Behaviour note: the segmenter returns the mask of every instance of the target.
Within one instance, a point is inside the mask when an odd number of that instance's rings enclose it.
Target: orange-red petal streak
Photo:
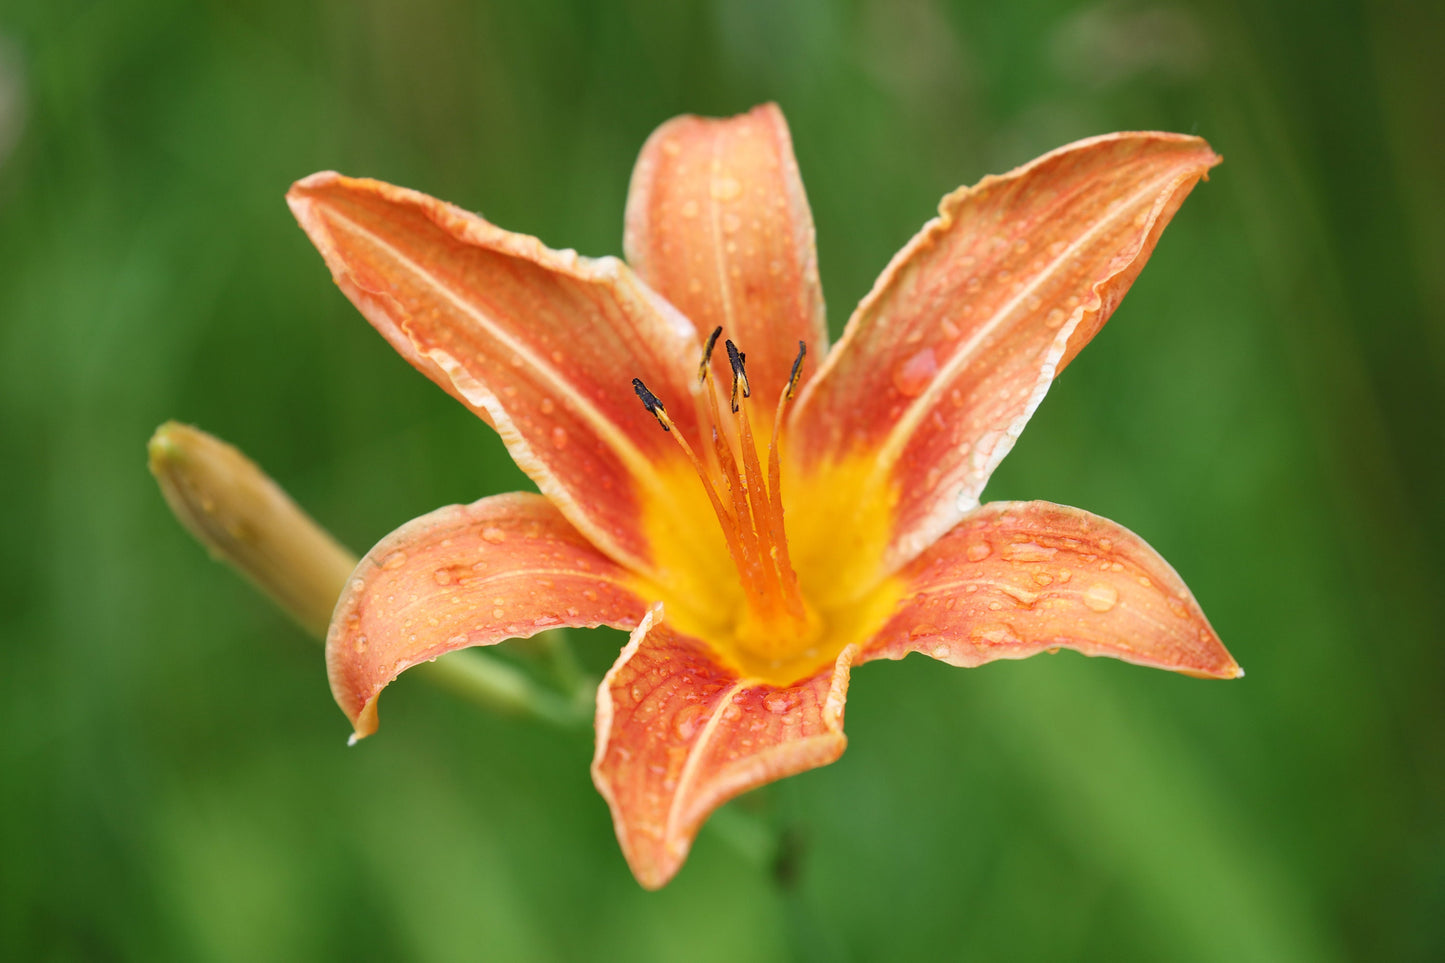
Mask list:
[[[1209,624],[1187,587],[1166,561],[1135,534],[1107,519],[1067,506],[1038,502],[991,502],[972,513],[941,540],[898,574],[910,584],[910,595],[858,658],[900,658],[914,650],[957,666],[971,667],[998,659],[1019,659],[1057,647],[1205,677],[1234,678],[1243,674]]]
[[[756,786],[836,760],[847,743],[841,727],[853,647],[817,674],[782,689],[742,678],[715,662],[704,643],[674,631],[661,620],[660,606],[648,613],[599,689],[597,711],[597,747],[592,769],[594,782],[610,806],[619,841],[636,878],[649,889],[664,885],[681,865],[702,822],[719,804]]]
[[[473,504],[447,506],[410,521],[386,537],[361,560],[337,606],[327,638],[326,657],[332,693],[360,738],[371,734],[377,728],[377,700],[381,690],[407,668],[458,649],[532,635],[551,627],[634,626],[642,618],[646,606],[629,588],[628,573],[598,551],[542,496],[524,492],[487,497]]]
[[[817,268],[812,217],[797,167],[786,122],[776,105],[766,104],[727,120],[684,115],[664,123],[646,142],[633,172],[626,214],[624,248],[631,266],[653,287],[689,317],[704,336],[719,325],[747,356],[747,370],[754,392],[771,406],[786,382],[801,339],[810,349],[805,377],[827,352],[827,329]],[[721,385],[730,383],[726,359],[718,351],[713,360]]]
[[[517,462],[578,528],[607,553],[640,571],[648,571],[649,549],[639,521],[641,499],[667,499],[656,469],[680,456],[628,387],[639,376],[665,401],[674,420],[689,432],[697,425],[690,377],[700,347],[690,325],[615,258],[590,259],[544,247],[537,239],[504,231],[477,216],[419,193],[372,181],[321,172],[295,184],[287,196],[294,213],[327,262],[338,285],[402,356],[496,427]]]
[[[876,465],[856,500],[896,499],[893,535],[880,564],[890,571],[927,548],[976,505],[988,477],[1009,449],[1055,377],[1102,326],[1142,268],[1164,228],[1189,191],[1219,159],[1203,140],[1179,134],[1127,133],[1094,138],[1056,150],[1006,175],[992,176],[943,198],[938,215],[900,252],[856,311],[828,362],[798,402],[790,452],[805,473],[845,454],[866,452]]]

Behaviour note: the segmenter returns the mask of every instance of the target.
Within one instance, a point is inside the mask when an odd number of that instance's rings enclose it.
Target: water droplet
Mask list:
[[[505,613],[501,607],[497,607],[493,609],[492,614],[494,618],[499,619],[503,618]]]
[[[916,639],[924,636],[935,635],[939,632],[936,626],[928,623],[920,623],[910,628],[909,635],[909,639]]]
[[[500,544],[506,540],[506,532],[500,528],[493,526],[488,526],[482,530],[481,536],[485,541],[495,544]]]
[[[947,643],[938,643],[931,649],[931,654],[935,659],[944,660],[949,656],[951,649]]]
[[[736,214],[728,213],[721,218],[721,227],[725,233],[733,233],[737,231],[741,225],[741,220]]]
[[[555,410],[555,404],[551,398],[543,398],[540,404],[540,410],[545,415],[553,413]]]
[[[729,176],[724,176],[714,180],[711,184],[710,193],[715,200],[727,202],[735,199],[741,194],[742,190],[740,183],[734,178]]]
[[[453,583],[454,579],[453,572],[447,568],[439,568],[434,571],[433,576],[437,584],[442,585],[448,585]]]
[[[688,200],[681,206],[681,215],[689,218],[696,217],[699,211],[699,206],[696,200]]]
[[[597,593],[591,589],[584,589],[582,592],[583,597],[589,601],[596,601],[598,597]]]
[[[405,552],[398,551],[389,554],[383,559],[381,565],[383,569],[394,570],[402,566],[406,563],[407,557]]]
[[[1058,308],[1054,308],[1048,312],[1044,320],[1045,325],[1050,328],[1057,328],[1063,325],[1066,316],[1064,311]]]
[[[999,590],[1024,606],[1032,606],[1039,598],[1038,594],[1025,588],[1007,582],[998,584]]]
[[[997,646],[1019,644],[1022,640],[1012,626],[1004,623],[985,623],[977,628],[972,634],[974,640],[979,643]]]
[[[764,706],[768,711],[778,714],[783,714],[793,706],[792,693],[784,690],[778,690],[769,693],[764,699]]]
[[[678,712],[674,720],[674,727],[678,736],[682,739],[687,740],[693,736],[701,726],[704,707],[700,705],[690,705]]]
[[[1043,546],[1031,541],[1008,544],[1002,550],[1003,557],[1011,561],[1031,562],[1047,561],[1057,554],[1058,548]]]
[[[1039,572],[1034,575],[1034,579],[1037,584],[1044,586],[1051,584],[1054,581],[1053,576],[1043,572]]]
[[[552,428],[550,435],[551,441],[554,447],[558,449],[564,448],[569,440],[566,432],[560,425]]]
[[[1094,583],[1083,593],[1082,598],[1084,605],[1093,611],[1102,613],[1110,610],[1117,604],[1119,596],[1117,589],[1106,583]]]
[[[366,651],[368,644],[368,639],[366,635],[362,634],[356,636],[353,643],[353,647],[356,654],[360,655]]]

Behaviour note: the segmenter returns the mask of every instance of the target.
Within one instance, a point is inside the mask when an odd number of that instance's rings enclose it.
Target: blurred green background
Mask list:
[[[290,2],[7,0],[0,13],[0,562],[0,957],[10,960],[872,960],[876,959],[1361,960],[1445,959],[1445,673],[1442,662],[1445,508],[1445,151],[1442,4],[1404,0],[1133,2],[859,0]],[[557,247],[618,254],[629,165],[651,128],[678,112],[729,114],[771,98],[786,110],[813,207],[834,333],[891,255],[931,214],[941,194],[1076,138],[1117,129],[1158,128],[1204,134],[1227,161],[1188,201],[1114,321],[1056,386],[985,497],[1053,499],[1111,516],[1147,537],[1187,579],[1249,678],[1212,684],[1070,655],[961,672],[918,658],[855,673],[842,761],[747,796],[731,807],[763,830],[751,841],[712,824],[671,887],[645,894],[628,874],[588,771],[592,737],[493,717],[408,679],[389,693],[380,737],[348,752],[346,722],[328,695],[319,648],[195,545],[169,515],[144,465],[148,433],[174,416],[242,446],[356,550],[434,506],[528,485],[487,429],[400,361],[341,296],[281,201],[289,181],[321,168],[377,176],[449,199]],[[575,639],[599,672],[620,642],[602,632]]]

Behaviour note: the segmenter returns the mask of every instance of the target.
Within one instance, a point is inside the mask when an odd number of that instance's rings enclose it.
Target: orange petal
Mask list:
[[[597,746],[592,768],[594,782],[610,806],[620,845],[637,880],[651,890],[662,886],[678,871],[703,820],[723,802],[762,784],[836,760],[846,745],[841,723],[854,647],[845,648],[832,666],[787,688],[775,687],[744,678],[719,664],[702,641],[678,633],[662,622],[661,605],[649,612],[599,688],[596,720]]]
[[[450,505],[408,522],[382,540],[359,563],[334,613],[326,644],[328,673],[334,698],[352,722],[357,738],[368,736],[377,728],[377,700],[381,690],[407,668],[463,647],[494,644],[505,639],[527,637],[551,627],[634,626],[646,608],[629,587],[627,572],[600,553],[543,497],[525,492],[491,496],[469,505]]]
[[[887,572],[919,554],[975,507],[988,477],[1013,444],[1055,377],[1103,325],[1144,265],[1166,224],[1192,188],[1219,159],[1202,139],[1163,133],[1126,133],[1094,138],[1062,148],[1004,176],[992,176],[943,198],[938,216],[898,254],[857,310],[828,362],[798,402],[790,453],[806,474],[850,453],[865,453],[875,465],[852,500],[894,502],[894,530],[881,563]]]
[[[784,117],[775,104],[766,104],[731,119],[678,116],[657,129],[644,146],[633,173],[627,206],[624,249],[634,269],[694,322],[704,337],[719,325],[746,355],[751,385],[768,406],[775,402],[790,373],[800,340],[807,343],[811,361],[822,360],[827,348],[827,328],[817,268],[813,223]],[[722,384],[729,384],[726,359],[717,351],[714,361]]]
[[[296,182],[287,196],[293,212],[327,262],[338,285],[406,359],[496,427],[516,461],[593,544],[640,571],[648,569],[648,547],[638,523],[641,498],[667,498],[656,468],[680,455],[634,395],[630,381],[638,376],[666,403],[673,419],[687,431],[695,424],[692,372],[701,348],[690,325],[615,258],[589,259],[545,248],[537,239],[503,231],[474,215],[417,192],[327,172]]]
[[[909,582],[912,595],[869,644],[860,659],[898,659],[915,650],[957,666],[975,666],[998,659],[1021,659],[1047,649],[1070,648],[1088,655],[1112,656],[1132,663],[1213,678],[1235,678],[1244,674],[1217,637],[1186,586],[1165,560],[1137,536],[1113,521],[1070,507],[1037,501],[991,503],[980,507],[898,575]]]

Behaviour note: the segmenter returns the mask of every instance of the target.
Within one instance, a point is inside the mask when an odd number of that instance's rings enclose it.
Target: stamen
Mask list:
[[[733,381],[731,401],[731,411],[736,414],[739,410],[739,389],[743,398],[750,398],[750,387],[744,367],[745,361],[745,355],[739,352],[732,340],[728,339],[725,344],[733,374]]]
[[[769,485],[770,509],[782,531],[784,516],[781,495],[780,449],[783,415],[788,401],[792,399],[800,382],[803,362],[806,354],[806,343],[800,340],[798,353],[793,363],[788,381],[779,399],[775,412],[769,446]],[[792,596],[800,596],[796,573],[791,564],[785,535],[779,539],[780,558],[778,562],[785,594]]]
[[[751,387],[745,367],[746,357],[731,340],[724,341],[732,373],[731,408],[734,418],[730,427],[721,412],[720,386],[707,383],[711,355],[723,331],[719,326],[707,337],[698,373],[712,416],[700,426],[711,432],[711,450],[704,444],[701,450],[707,464],[674,426],[661,401],[637,378],[632,383],[638,398],[681,449],[699,477],[722,531],[746,601],[734,628],[738,644],[757,654],[778,653],[819,631],[819,617],[807,606],[789,557],[781,492],[780,448],[784,411],[799,386],[807,347],[802,341],[775,411],[765,467],[753,431],[749,406]]]
[[[671,431],[670,425],[671,419],[666,417],[664,404],[644,385],[640,378],[633,378],[632,383],[635,392],[648,412],[655,416],[665,431]]]
[[[638,378],[633,378],[634,390],[648,411],[656,417],[660,425],[680,447],[698,475],[721,527],[731,556],[747,591],[757,593],[760,588],[757,581],[757,566],[749,563],[749,558],[739,539],[740,534],[738,520],[731,516],[724,507],[705,468],[686,439],[680,433],[672,431],[673,422],[661,402]]]
[[[699,368],[699,383],[706,382],[710,364],[710,359],[716,344],[722,332],[722,326],[717,326],[711,333],[705,343],[701,362]]]
[[[798,353],[792,365],[790,374],[783,397],[784,401],[791,399],[801,378],[802,366],[806,352],[806,346],[804,341],[800,340]]]

